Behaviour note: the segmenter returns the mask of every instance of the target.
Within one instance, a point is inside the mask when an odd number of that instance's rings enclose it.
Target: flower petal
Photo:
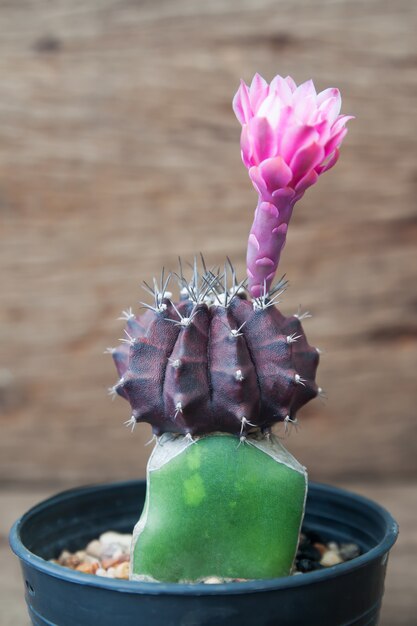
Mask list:
[[[260,168],[256,166],[249,167],[249,175],[252,182],[259,195],[264,196],[267,192],[267,187],[263,177],[260,172]]]
[[[330,98],[337,98],[341,99],[341,97],[339,89],[335,88],[328,88],[320,92],[317,96],[317,104],[319,107],[322,103]]]
[[[278,189],[286,187],[291,180],[293,175],[291,170],[280,155],[276,157],[267,159],[261,163],[259,168],[264,182],[266,186],[271,193]]]
[[[292,100],[292,91],[286,80],[279,75],[277,75],[272,79],[270,86],[270,93],[275,93],[278,98],[283,105],[290,105]]]
[[[312,169],[302,178],[299,181],[295,187],[296,194],[304,193],[306,189],[316,183],[318,179],[318,174],[316,170]]]
[[[253,153],[252,146],[250,140],[248,128],[247,124],[244,124],[242,127],[240,143],[241,145],[241,153],[242,159],[244,163],[247,168],[251,167],[253,159],[252,157]]]
[[[278,125],[280,117],[281,109],[281,101],[277,94],[271,91],[268,95],[264,100],[260,106],[257,112],[257,117],[264,117],[268,119],[268,121],[272,128],[276,129]]]
[[[252,115],[249,96],[249,91],[247,86],[242,79],[241,83],[233,99],[233,104],[232,102],[233,109],[237,118],[241,124],[247,123]]]
[[[315,168],[316,172],[320,175],[325,172],[332,168],[336,163],[339,157],[339,151],[340,150],[336,149],[335,150],[329,157],[325,159],[324,163],[321,164]]]
[[[331,127],[328,121],[325,119],[315,124],[314,127],[318,136],[318,140],[317,141],[323,145],[328,141],[331,135],[333,127]]]
[[[314,84],[311,79],[306,81],[298,86],[293,94],[293,103],[297,103],[297,102],[301,101],[310,96],[314,96],[315,99],[317,95]]]
[[[319,110],[322,114],[323,118],[327,119],[331,124],[335,121],[338,116],[340,112],[341,104],[341,100],[340,96],[338,97],[333,97],[329,98],[320,104]]]
[[[293,208],[295,200],[295,191],[288,187],[275,191],[272,195],[272,200],[279,212],[280,218],[280,222],[289,223]]]
[[[249,121],[248,128],[248,137],[252,150],[252,155],[253,165],[257,165],[262,161],[272,156],[275,156],[276,146],[276,134],[271,127],[267,119],[254,117]]]
[[[294,178],[293,176],[292,186],[296,185],[309,171],[317,166],[323,161],[325,154],[324,147],[314,141],[308,146],[300,149],[294,156],[291,161],[290,166],[293,172]]]
[[[298,123],[302,123],[312,125],[319,121],[319,113],[316,107],[316,99],[315,95],[311,94],[310,95],[298,100],[293,103],[294,115]]]
[[[295,82],[292,78],[293,77],[287,76],[285,79],[285,80],[293,93],[296,90],[297,86]]]
[[[339,115],[332,127],[332,133],[338,132],[341,128],[345,126],[346,123],[350,120],[355,118],[354,116],[346,115]]]
[[[318,135],[314,126],[297,124],[297,125],[287,128],[283,134],[280,148],[280,152],[288,165],[290,163],[295,153],[312,142],[318,140]]]
[[[254,76],[249,90],[250,102],[253,113],[256,114],[259,107],[262,102],[269,92],[269,85],[258,72]]]
[[[348,129],[344,127],[339,131],[339,132],[332,136],[326,144],[325,147],[325,157],[329,156],[332,152],[333,154],[334,149],[339,147],[348,131]]]

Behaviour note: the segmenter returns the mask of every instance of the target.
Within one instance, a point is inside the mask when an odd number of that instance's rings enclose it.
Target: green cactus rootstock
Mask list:
[[[258,437],[242,443],[234,436],[227,434],[215,434],[203,437],[193,443],[184,437],[167,434],[161,437],[150,459],[147,477],[147,498],[142,516],[135,528],[130,574],[133,579],[179,582],[197,581],[213,575],[226,579],[242,578],[246,579],[267,578],[288,575],[292,566],[297,546],[306,493],[306,471],[282,446],[274,435],[268,438]]]

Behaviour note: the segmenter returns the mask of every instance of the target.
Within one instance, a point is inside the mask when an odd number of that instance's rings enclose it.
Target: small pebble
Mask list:
[[[109,559],[118,558],[123,554],[123,551],[118,544],[114,543],[110,543],[112,544],[105,544],[102,548],[102,550],[100,556],[101,558],[105,558]]]
[[[340,545],[339,553],[340,555],[344,561],[352,560],[354,558],[358,557],[360,554],[360,550],[358,545],[354,543],[344,543]]]
[[[95,539],[90,542],[89,543],[86,548],[86,553],[94,557],[99,558],[101,554],[102,550],[102,545],[99,540]]]
[[[223,582],[221,578],[213,576],[212,576],[204,579],[204,583],[207,584],[220,584]]]
[[[330,567],[339,564],[343,562],[343,560],[339,554],[333,550],[328,550],[322,557],[320,564],[325,567]]]
[[[79,571],[88,574],[95,574],[99,568],[99,567],[98,563],[82,563],[76,567],[76,571]]]
[[[85,559],[86,555],[86,551],[84,550],[80,550],[76,552],[75,551],[75,555],[80,561],[81,562]]]
[[[102,558],[102,564],[105,569],[108,569],[122,563],[130,560],[130,558],[128,554],[118,553],[115,557],[111,558]]]
[[[327,547],[323,544],[318,542],[313,544],[314,547],[320,554],[321,557],[327,550]]]
[[[103,545],[116,544],[130,551],[131,539],[132,541],[132,535],[126,533],[124,534],[113,531],[108,531],[104,533],[99,537],[99,542]]]
[[[107,573],[105,569],[102,568],[98,568],[95,573],[98,576],[107,577]]]
[[[115,569],[115,578],[122,579],[129,579],[129,574],[130,564],[127,560],[117,566]]]
[[[251,579],[241,578],[237,578],[233,579],[233,582],[247,582]]]
[[[83,561],[85,563],[93,564],[95,563],[100,564],[100,562],[99,558],[94,557],[90,555],[86,554]]]
[[[82,563],[81,559],[74,554],[73,555],[62,557],[59,560],[60,564],[72,569],[74,569]]]

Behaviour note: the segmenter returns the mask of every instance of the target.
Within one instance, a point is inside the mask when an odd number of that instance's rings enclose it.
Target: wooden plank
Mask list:
[[[239,130],[229,105],[241,75],[248,80],[257,69],[270,79],[276,72],[293,74],[298,82],[313,76],[319,88],[338,84],[344,96],[344,111],[355,114],[339,163],[296,208],[282,267],[293,283],[281,307],[291,314],[301,301],[315,316],[306,325],[312,342],[326,349],[319,380],[330,396],[326,407],[317,402],[305,409],[302,431],[288,445],[318,479],[417,476],[417,445],[414,433],[416,394],[416,265],[413,249],[417,227],[415,208],[415,136],[410,132],[416,94],[414,1],[332,0],[258,0],[200,3],[184,0],[133,3],[127,0],[76,0],[3,2],[0,7],[0,199],[2,234],[0,253],[3,280],[0,337],[3,361],[0,377],[1,430],[0,475],[5,483],[44,482],[52,475],[67,483],[143,475],[148,450],[142,445],[150,436],[146,427],[131,436],[121,425],[129,415],[127,404],[109,401],[105,392],[115,379],[112,364],[101,352],[120,336],[119,311],[144,297],[137,285],[165,267],[174,267],[178,253],[187,258],[202,250],[210,263],[222,263],[228,253],[243,273],[245,249],[255,198],[239,156]]]

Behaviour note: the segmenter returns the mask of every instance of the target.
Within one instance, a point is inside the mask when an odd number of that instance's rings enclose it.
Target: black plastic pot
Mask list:
[[[11,548],[21,561],[27,604],[32,623],[37,626],[92,626],[279,626],[369,626],[377,624],[383,593],[388,554],[398,535],[398,525],[388,512],[374,502],[346,491],[319,484],[310,484],[304,527],[317,532],[326,539],[359,544],[364,554],[351,561],[327,569],[291,577],[214,585],[197,585],[143,583],[108,579],[80,573],[48,562],[64,549],[77,550],[106,530],[129,532],[139,517],[145,496],[145,481],[131,482],[87,487],[67,491],[37,505],[16,522],[10,533]]]

